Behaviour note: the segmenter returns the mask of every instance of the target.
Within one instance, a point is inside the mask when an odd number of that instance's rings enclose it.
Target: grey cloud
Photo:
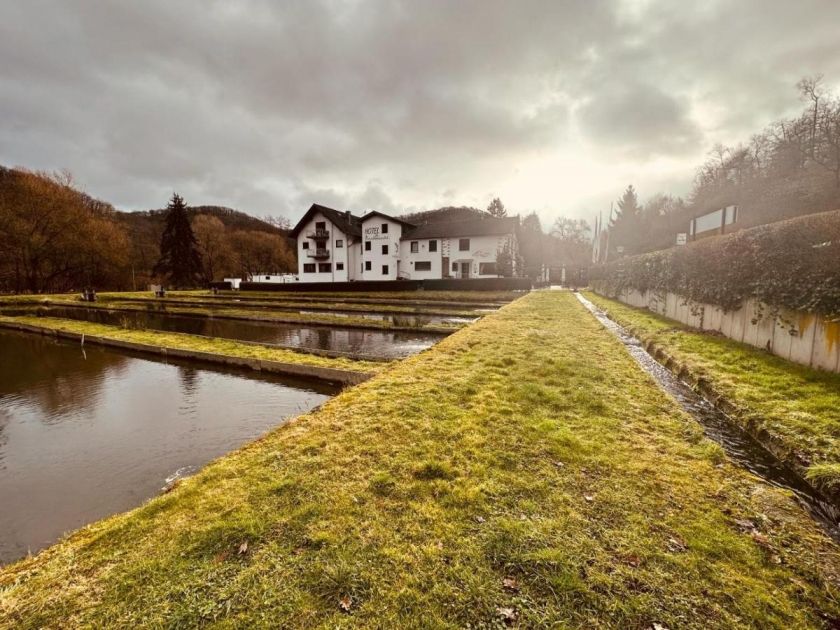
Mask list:
[[[687,103],[665,93],[655,86],[632,82],[622,82],[603,90],[583,106],[578,114],[580,121],[590,137],[613,149],[625,150],[641,158],[655,154],[693,152],[701,138],[701,132],[689,116]]]
[[[281,3],[266,0],[115,3],[102,0],[29,0],[0,6],[0,163],[43,168],[70,168],[91,193],[128,208],[159,207],[174,188],[196,203],[227,203],[258,215],[283,211],[296,218],[313,200],[336,205],[402,208],[483,199],[503,186],[497,174],[518,172],[519,165],[554,150],[576,151],[573,127],[608,160],[617,154],[639,158],[638,187],[663,181],[662,175],[643,167],[661,155],[685,160],[685,182],[690,181],[693,166],[715,140],[734,142],[798,106],[792,84],[802,75],[820,71],[840,81],[840,49],[836,36],[840,4],[832,0],[746,0],[736,3],[701,3],[547,0],[508,2],[503,0],[358,2],[320,1]],[[593,191],[578,191],[558,200],[549,185],[537,205],[575,209],[591,203]],[[606,163],[603,190],[627,184],[613,181]],[[527,204],[524,197],[503,200],[512,209]],[[697,112],[713,112],[711,124]]]

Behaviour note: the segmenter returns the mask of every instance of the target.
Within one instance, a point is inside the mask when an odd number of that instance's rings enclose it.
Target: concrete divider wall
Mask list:
[[[658,294],[631,290],[614,297],[625,304],[647,309],[695,328],[719,332],[727,337],[771,352],[776,355],[794,362],[820,369],[840,373],[840,322],[828,321],[816,314],[797,312],[782,312],[775,316],[770,316],[770,309],[752,300],[747,301],[737,310],[726,312],[720,308],[709,304],[693,304],[676,293]]]

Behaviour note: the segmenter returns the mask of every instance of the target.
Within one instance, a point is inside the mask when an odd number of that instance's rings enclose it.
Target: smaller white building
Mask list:
[[[470,219],[454,221],[428,221],[420,225],[376,211],[359,217],[314,203],[289,235],[297,241],[299,282],[389,281],[401,279],[416,280],[454,278],[493,278],[504,275],[500,263],[508,267],[515,274],[518,255],[518,217],[502,218],[480,215]]]

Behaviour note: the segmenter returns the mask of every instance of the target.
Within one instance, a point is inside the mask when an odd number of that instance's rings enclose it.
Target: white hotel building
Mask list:
[[[518,250],[517,237],[518,217],[507,218],[479,217],[462,220],[428,222],[418,225],[375,211],[360,217],[319,205],[314,203],[291,232],[289,236],[297,241],[299,282],[335,282],[385,280],[416,280],[454,278],[498,278],[497,259],[503,251],[509,251],[515,266]]]

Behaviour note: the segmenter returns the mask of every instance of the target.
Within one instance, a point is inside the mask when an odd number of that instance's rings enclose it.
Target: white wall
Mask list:
[[[470,278],[492,278],[497,277],[499,272],[480,274],[480,263],[495,263],[504,246],[511,237],[507,236],[482,236],[480,237],[462,237],[470,239],[469,250],[465,251],[459,251],[460,237],[456,238],[446,239],[444,250],[449,258],[449,270],[452,277],[461,277],[461,262],[470,262]],[[458,263],[458,270],[453,272],[452,263]],[[516,252],[514,247],[512,253]]]
[[[402,275],[408,279],[414,280],[431,279],[439,279],[443,276],[441,275],[442,255],[442,239],[418,239],[414,240],[403,240],[401,243],[401,254],[400,271]],[[431,263],[431,269],[428,271],[418,271],[415,266],[418,261],[423,262],[427,261]],[[437,242],[437,251],[432,253],[429,249],[431,240]],[[411,243],[415,241],[418,245],[418,252],[414,253],[411,252]]]
[[[378,216],[374,216],[367,219],[362,225],[362,235],[363,243],[361,251],[361,262],[371,262],[371,271],[366,270],[362,272],[361,280],[397,280],[399,271],[398,264],[400,257],[400,237],[402,233],[402,224]],[[382,254],[382,245],[388,245],[388,254]],[[364,246],[364,242],[371,242],[371,250],[367,251]],[[383,275],[382,270],[383,265],[388,265],[388,273]],[[382,224],[388,224],[387,233],[383,233]]]
[[[349,271],[348,237],[340,230],[326,217],[320,213],[315,213],[299,233],[297,241],[298,267],[298,275],[301,282],[343,282],[349,279]],[[308,254],[316,250],[316,241],[307,237],[309,233],[314,232],[316,222],[325,222],[330,237],[326,240],[325,248],[329,253],[329,257],[322,259],[311,258]],[[304,264],[316,264],[316,273],[311,273],[304,272]],[[322,272],[318,271],[320,263],[330,263],[330,272]],[[338,240],[342,241],[343,246],[337,249],[336,244]],[[343,264],[343,270],[338,270],[335,266],[339,263]],[[308,243],[308,249],[303,248],[304,242]]]
[[[662,300],[650,292],[643,294],[637,291],[628,291],[617,298],[627,304],[648,309],[670,318],[700,329],[717,331],[730,338],[759,348],[766,349],[780,357],[805,365],[834,372],[840,372],[840,322],[829,322],[818,316],[806,313],[788,312],[780,314],[785,320],[794,323],[796,334],[791,335],[789,326],[784,325],[779,318],[764,317],[753,324],[759,305],[753,301],[748,301],[736,311],[724,312],[721,308],[708,304],[690,305],[679,294],[667,293]]]

